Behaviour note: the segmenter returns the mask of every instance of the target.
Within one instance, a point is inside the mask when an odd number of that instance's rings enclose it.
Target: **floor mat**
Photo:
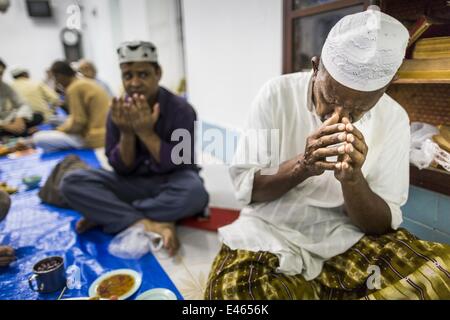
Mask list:
[[[224,226],[228,225],[234,222],[239,216],[239,211],[234,209],[214,208],[210,208],[209,217],[192,217],[184,219],[180,222],[181,225],[204,230],[216,232],[220,228]]]
[[[81,271],[81,282],[82,286],[80,290],[67,290],[62,298],[87,296],[90,284],[100,275],[111,270],[123,268],[133,269],[142,275],[142,284],[139,290],[131,299],[150,288],[166,288],[172,290],[177,296],[179,300],[183,298],[166,273],[152,254],[147,254],[139,260],[128,260],[120,259],[110,255],[106,250],[112,237],[96,230],[91,231],[79,237],[74,230],[75,224],[80,215],[74,211],[58,208],[41,203],[37,195],[38,190],[27,190],[21,182],[23,177],[38,174],[43,176],[42,185],[54,166],[67,154],[76,154],[91,166],[100,167],[93,151],[88,150],[61,152],[41,156],[37,154],[14,160],[4,158],[0,160],[0,180],[19,188],[19,192],[12,196],[12,206],[8,215],[4,221],[0,222],[0,244],[12,246],[16,250],[17,260],[8,268],[0,268],[0,299],[56,299],[59,293],[45,294],[38,294],[29,288],[28,279],[32,274],[32,267],[38,261],[48,256],[57,255],[64,257],[66,268],[72,265],[79,267]]]

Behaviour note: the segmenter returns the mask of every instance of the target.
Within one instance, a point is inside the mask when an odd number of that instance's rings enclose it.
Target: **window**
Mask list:
[[[360,0],[284,0],[284,36],[283,73],[289,73],[311,68],[310,59],[315,55],[320,56],[321,50],[324,43],[329,32],[336,22],[346,15],[363,11],[369,5],[369,1]]]

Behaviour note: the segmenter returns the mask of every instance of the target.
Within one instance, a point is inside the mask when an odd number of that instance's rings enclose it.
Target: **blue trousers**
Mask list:
[[[180,219],[201,213],[208,206],[209,196],[198,173],[191,170],[180,170],[169,174],[148,176],[123,176],[101,169],[91,169],[87,170],[78,170],[68,173],[61,182],[60,189],[70,206],[81,213],[86,219],[102,226],[106,233],[116,233],[145,218],[161,222],[175,222]]]

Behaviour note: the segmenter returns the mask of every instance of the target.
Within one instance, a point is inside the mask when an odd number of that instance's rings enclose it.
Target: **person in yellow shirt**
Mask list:
[[[77,78],[76,73],[71,67],[69,63],[62,61],[57,61],[52,65],[51,70],[56,82],[64,88],[66,97],[66,102],[69,108],[70,114],[66,121],[54,131],[41,131],[33,135],[33,141],[36,146],[42,148],[46,152],[68,149],[97,148],[104,145],[106,129],[106,120],[109,109],[110,101],[107,93],[93,80]]]
[[[54,113],[53,107],[61,104],[62,103],[59,98],[57,92],[42,82],[35,81],[30,78],[28,70],[18,67],[11,70],[11,75],[14,79],[12,87],[25,101],[29,105],[33,111],[41,114],[44,118],[44,122],[47,122]]]
[[[6,65],[0,58],[0,137],[22,137],[30,135],[30,130],[34,130],[34,127],[42,123],[43,117],[39,114],[33,113],[31,109],[11,87],[3,81],[3,75],[6,69]]]

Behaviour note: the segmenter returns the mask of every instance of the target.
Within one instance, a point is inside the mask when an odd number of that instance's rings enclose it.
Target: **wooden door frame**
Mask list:
[[[370,4],[371,0],[342,0],[315,6],[309,8],[293,10],[293,4],[294,0],[283,0],[283,68],[282,72],[284,74],[293,72],[293,32],[294,22],[296,18],[314,15],[320,13],[341,9],[352,6],[359,5],[363,5],[365,10]]]

